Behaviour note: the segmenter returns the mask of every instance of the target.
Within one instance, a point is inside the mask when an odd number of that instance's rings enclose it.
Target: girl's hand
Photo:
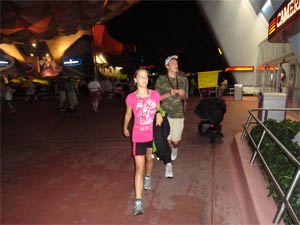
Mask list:
[[[130,134],[127,128],[123,130],[124,135],[127,137],[131,136],[130,135]]]
[[[163,122],[163,118],[161,114],[162,113],[156,113],[156,126],[161,126],[162,122]]]

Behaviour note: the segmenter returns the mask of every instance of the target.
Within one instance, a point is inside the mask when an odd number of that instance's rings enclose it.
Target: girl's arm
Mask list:
[[[156,126],[161,126],[162,122],[163,122],[163,118],[161,113],[159,112],[157,113],[156,114]],[[157,106],[157,110],[160,109],[160,104],[158,101]]]
[[[123,128],[123,132],[126,137],[129,137],[130,135],[128,128],[128,126],[132,116],[132,107],[128,105],[126,105],[126,112],[125,114]]]

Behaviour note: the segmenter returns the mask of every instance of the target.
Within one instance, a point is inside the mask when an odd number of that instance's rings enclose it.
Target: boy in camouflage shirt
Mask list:
[[[183,129],[184,127],[184,113],[183,102],[187,100],[188,96],[188,82],[186,77],[179,75],[178,64],[178,57],[176,54],[165,59],[165,66],[167,70],[167,74],[159,76],[157,80],[155,85],[155,89],[160,93],[161,97],[161,107],[167,112],[170,125],[170,135],[168,136],[168,140],[172,150],[171,159],[174,160],[177,158],[178,147],[180,143]],[[168,178],[172,178],[173,176],[172,164],[168,163],[166,166],[165,176]]]

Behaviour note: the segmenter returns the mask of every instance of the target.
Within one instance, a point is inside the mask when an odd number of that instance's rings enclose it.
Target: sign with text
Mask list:
[[[283,3],[272,17],[271,17],[269,21],[268,36],[268,40],[271,42],[288,42],[288,38],[298,33],[299,33],[299,29],[300,23],[299,25],[300,17],[300,0],[288,0]]]

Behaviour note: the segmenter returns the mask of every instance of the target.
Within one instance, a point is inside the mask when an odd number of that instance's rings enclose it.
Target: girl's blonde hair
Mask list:
[[[139,72],[144,71],[147,73],[148,76],[148,71],[145,69],[137,69],[134,74],[134,78],[136,78],[139,73]]]

